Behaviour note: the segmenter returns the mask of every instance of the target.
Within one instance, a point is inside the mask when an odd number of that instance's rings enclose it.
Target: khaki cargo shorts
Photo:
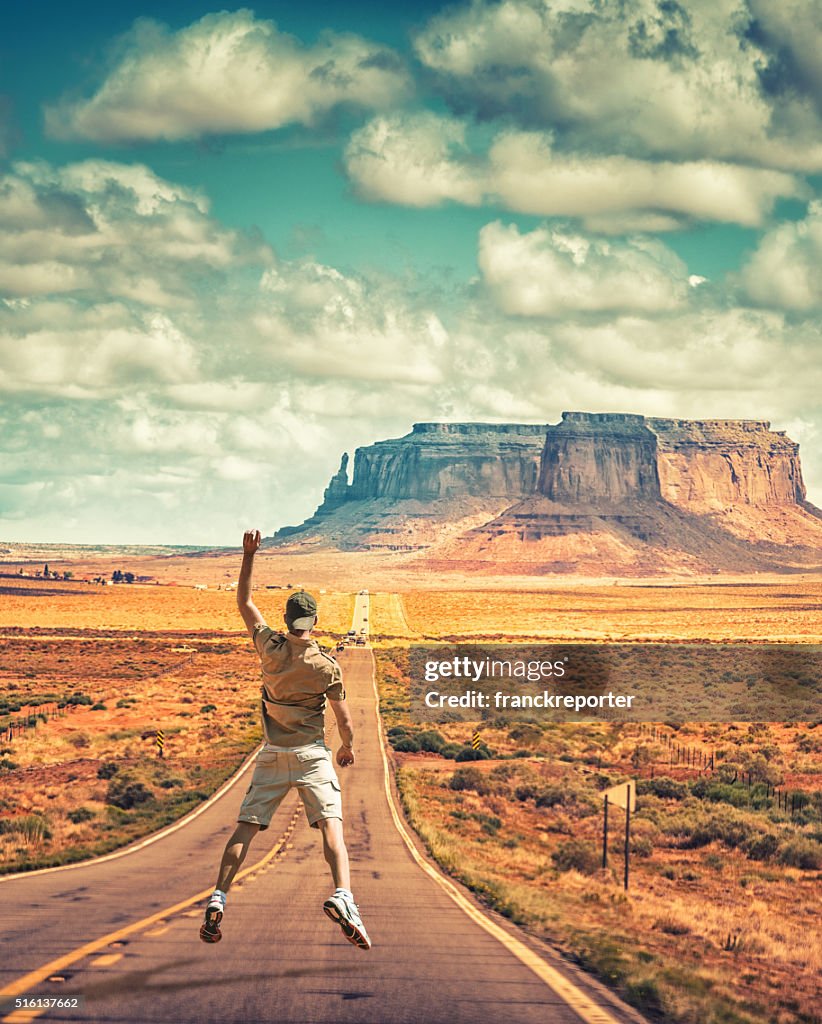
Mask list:
[[[274,813],[292,786],[297,787],[310,827],[319,827],[320,820],[331,818],[342,819],[341,788],[333,765],[331,750],[326,745],[317,744],[312,746],[285,752],[262,750],[257,756],[251,782],[242,803],[237,820],[259,824],[262,830],[267,828]]]

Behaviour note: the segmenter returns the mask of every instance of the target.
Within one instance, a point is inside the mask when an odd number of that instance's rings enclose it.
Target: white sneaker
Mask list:
[[[361,919],[357,905],[348,897],[335,893],[324,902],[323,909],[329,918],[339,924],[346,938],[360,949],[367,950],[371,949],[371,941]]]
[[[211,943],[215,943],[220,941],[222,937],[221,931],[219,926],[223,916],[225,904],[225,900],[213,895],[210,899],[205,911],[205,917],[200,929],[200,937],[204,942]]]

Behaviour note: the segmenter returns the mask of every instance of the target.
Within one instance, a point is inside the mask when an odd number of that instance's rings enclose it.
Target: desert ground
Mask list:
[[[796,725],[773,723],[588,725],[484,722],[478,760],[468,760],[474,723],[414,724],[408,713],[407,647],[421,640],[644,641],[653,640],[822,642],[822,577],[811,575],[640,579],[494,578],[409,572],[384,555],[264,553],[257,559],[255,600],[274,624],[290,587],[303,586],[319,594],[320,642],[330,647],[350,625],[354,592],[367,586],[382,715],[407,816],[439,863],[490,905],[546,939],[615,987],[651,1018],[696,1024],[785,1024],[818,1020],[822,951],[817,924],[822,875],[822,719]],[[0,570],[0,676],[3,681],[0,715],[0,864],[5,872],[59,863],[111,850],[180,816],[217,788],[259,740],[257,664],[237,613],[233,588],[241,557],[236,550],[205,554],[75,551],[10,546]],[[622,890],[623,825],[612,821],[608,868],[601,868],[601,791],[630,777],[638,780],[639,799],[632,830],[631,886]],[[672,759],[672,743],[700,752],[699,766]],[[772,787],[804,797],[800,810],[776,803]],[[107,584],[116,570],[143,582]],[[156,730],[164,731],[164,757],[157,756]],[[721,754],[708,771],[708,751]]]

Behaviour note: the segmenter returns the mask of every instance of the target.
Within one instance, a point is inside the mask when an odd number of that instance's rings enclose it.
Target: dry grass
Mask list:
[[[242,632],[244,627],[236,606],[236,591],[212,587],[201,591],[188,586],[142,584],[103,586],[77,581],[68,582],[27,578],[0,579],[0,627],[47,628],[186,632],[215,631]],[[329,592],[317,593],[320,633],[344,633],[350,626],[354,604],[353,594]],[[281,627],[283,610],[289,591],[257,587],[253,596],[262,613],[274,628]]]
[[[370,596],[370,608],[369,612],[372,644],[382,647],[392,647],[406,645],[420,638],[411,628],[406,615],[404,595],[396,593],[372,592]]]
[[[429,638],[463,637],[621,640],[638,639],[781,640],[814,643],[822,641],[822,581],[803,579],[765,585],[755,583],[694,586],[655,584],[641,585],[567,586],[550,591],[536,590],[465,592],[417,591],[401,595],[410,629]]]

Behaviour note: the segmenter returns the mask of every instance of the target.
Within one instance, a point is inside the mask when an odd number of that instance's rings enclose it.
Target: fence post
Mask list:
[[[602,863],[602,869],[607,869],[607,852],[608,830],[608,814],[609,800],[606,793],[604,800],[603,840]]]
[[[631,813],[630,808],[631,801],[630,796],[630,783],[627,787],[626,810],[625,849],[624,854],[625,859],[624,874],[624,888],[626,892],[629,887],[629,867],[630,845],[630,817]]]

